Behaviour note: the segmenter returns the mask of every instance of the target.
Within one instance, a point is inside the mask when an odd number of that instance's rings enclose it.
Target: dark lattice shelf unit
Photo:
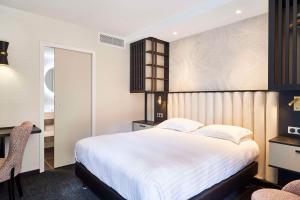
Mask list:
[[[169,89],[169,43],[152,37],[147,38],[130,44],[130,93],[156,92],[167,92]]]
[[[269,89],[281,91],[282,90],[300,90],[300,21],[300,0],[269,0]]]

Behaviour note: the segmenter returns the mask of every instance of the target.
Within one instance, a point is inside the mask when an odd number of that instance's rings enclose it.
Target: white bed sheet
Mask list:
[[[249,140],[242,142],[238,145],[229,141],[198,135],[156,128],[134,132],[122,133],[110,135],[105,135],[87,138],[79,141],[76,145],[75,153],[77,161],[81,163],[93,174],[128,200],[182,200],[190,198],[231,176],[255,160],[259,153],[258,146],[253,140]]]

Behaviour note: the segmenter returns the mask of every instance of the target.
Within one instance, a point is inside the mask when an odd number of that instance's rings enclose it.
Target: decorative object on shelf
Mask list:
[[[300,22],[300,13],[298,13],[297,16],[297,28],[299,28]],[[291,29],[292,30],[294,25],[293,24],[293,23],[289,25],[289,29]]]
[[[269,89],[274,90],[280,91],[289,90],[300,90],[300,66],[299,61],[300,57],[299,50],[300,46],[299,46],[300,34],[299,29],[300,19],[300,15],[298,9],[300,5],[299,1],[295,0],[269,0]]]
[[[7,49],[8,51],[9,42],[4,41],[0,41],[0,65],[6,65],[10,64],[8,62],[7,55],[8,57]]]
[[[150,37],[130,44],[130,93],[156,92],[167,92],[169,89],[169,43],[152,37]]]

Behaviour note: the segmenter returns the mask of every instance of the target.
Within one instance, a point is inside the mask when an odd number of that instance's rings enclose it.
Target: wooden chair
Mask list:
[[[15,187],[14,189],[15,183],[16,183],[18,191],[20,197],[23,197],[23,193],[20,180],[20,174],[22,162],[23,157],[25,148],[29,137],[31,133],[33,125],[29,122],[23,122],[20,126],[14,127],[10,135],[9,150],[9,152],[7,158],[0,158],[0,183],[2,183],[6,182],[8,185],[9,200],[14,200],[15,198]]]
[[[262,189],[257,191],[252,194],[252,196],[251,200],[300,200],[300,180],[296,180],[289,183],[282,188],[282,190],[270,189]]]

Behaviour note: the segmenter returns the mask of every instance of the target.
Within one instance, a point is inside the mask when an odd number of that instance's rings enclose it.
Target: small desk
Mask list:
[[[0,158],[4,158],[5,156],[5,137],[9,137],[11,132],[14,127],[3,127],[1,128],[0,129]],[[36,134],[41,133],[41,129],[37,127],[34,124],[31,134]]]

